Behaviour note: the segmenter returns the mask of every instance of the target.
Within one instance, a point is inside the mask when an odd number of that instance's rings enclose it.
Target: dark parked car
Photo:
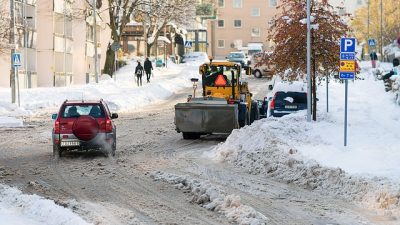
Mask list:
[[[54,157],[61,157],[63,152],[73,150],[102,150],[107,156],[110,154],[115,155],[116,145],[116,127],[112,119],[118,118],[118,114],[114,113],[111,114],[107,105],[103,100],[95,101],[71,101],[65,100],[61,106],[58,114],[53,114],[52,117],[55,121],[52,133],[53,149],[53,153]]]
[[[300,110],[304,110],[307,109],[307,94],[304,92],[293,92],[291,91],[287,92],[279,91],[274,93],[274,95],[272,99],[269,104],[270,115],[276,117],[280,117]]]

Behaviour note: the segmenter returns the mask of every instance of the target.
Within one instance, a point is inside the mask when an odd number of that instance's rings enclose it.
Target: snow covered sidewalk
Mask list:
[[[21,90],[21,108],[15,105],[10,103],[11,90],[8,88],[0,88],[0,117],[13,117],[28,116],[36,114],[56,112],[61,104],[65,99],[77,100],[84,99],[89,99],[93,100],[102,98],[107,102],[112,111],[119,112],[125,112],[140,109],[141,107],[156,103],[167,99],[174,94],[185,88],[193,86],[189,78],[195,77],[199,77],[198,70],[198,64],[185,64],[177,65],[170,63],[168,68],[157,69],[156,67],[153,71],[154,75],[151,79],[151,83],[146,83],[146,78],[143,79],[143,86],[139,87],[137,86],[134,75],[134,69],[136,65],[136,61],[130,61],[128,65],[120,69],[117,73],[115,81],[107,75],[103,75],[102,78],[98,84],[77,85],[65,87],[53,88],[45,88],[25,89]]]
[[[88,223],[70,210],[55,204],[54,201],[45,199],[36,195],[27,195],[16,189],[0,184],[0,225],[27,225],[25,224],[34,225],[48,224],[57,225],[88,225]]]

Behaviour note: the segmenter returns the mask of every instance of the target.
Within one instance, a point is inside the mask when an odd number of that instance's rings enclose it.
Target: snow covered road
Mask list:
[[[185,140],[174,131],[173,116],[173,104],[186,100],[188,89],[171,96],[168,100],[145,108],[137,112],[122,113],[116,121],[118,132],[117,155],[113,158],[106,158],[98,152],[70,153],[57,162],[52,159],[50,139],[51,121],[48,115],[31,117],[24,128],[5,128],[1,130],[0,141],[1,145],[0,158],[0,182],[11,186],[15,186],[27,193],[34,193],[54,200],[57,204],[67,207],[87,221],[96,224],[237,224],[258,218],[257,223],[294,225],[295,224],[350,224],[354,225],[377,224],[393,225],[399,223],[395,216],[384,215],[382,211],[360,206],[359,202],[322,193],[276,177],[269,177],[248,168],[256,169],[258,154],[247,155],[243,165],[235,165],[211,160],[203,155],[226,139],[227,135],[210,135],[194,141]],[[234,196],[212,210],[206,209],[207,197],[201,198],[196,194],[210,189],[224,192],[219,197]],[[246,79],[261,92],[265,92],[263,80]],[[172,183],[168,181],[171,176],[178,178],[182,185],[197,184],[199,189],[187,186],[176,187],[180,183]],[[262,121],[252,126],[235,132],[227,143],[241,132],[245,133],[257,127]],[[289,167],[282,175],[294,176]],[[243,139],[243,148],[251,139]],[[153,175],[158,172],[160,176],[155,180]],[[261,136],[251,131],[252,136]],[[279,162],[287,160],[274,158]]]

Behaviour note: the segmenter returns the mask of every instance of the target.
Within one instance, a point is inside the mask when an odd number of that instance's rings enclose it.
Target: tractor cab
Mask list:
[[[207,64],[203,64],[200,68],[200,72],[202,76],[203,90],[203,97],[209,97],[229,99],[238,99],[239,95],[239,90],[238,81],[240,77],[240,73],[241,69],[240,65],[230,62],[214,62]]]

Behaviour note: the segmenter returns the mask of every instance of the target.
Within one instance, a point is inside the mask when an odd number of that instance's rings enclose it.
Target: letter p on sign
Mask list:
[[[346,52],[350,53],[354,53],[355,52],[356,44],[356,39],[354,38],[343,38],[341,39],[341,43],[340,52],[342,53]]]

